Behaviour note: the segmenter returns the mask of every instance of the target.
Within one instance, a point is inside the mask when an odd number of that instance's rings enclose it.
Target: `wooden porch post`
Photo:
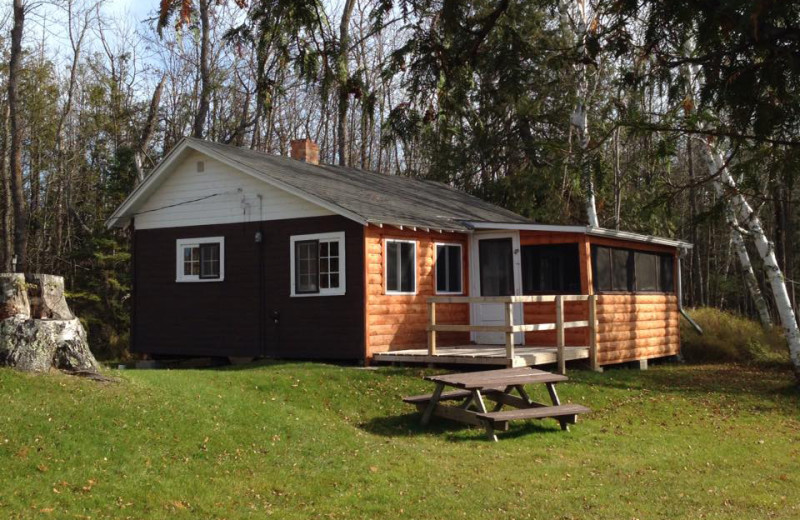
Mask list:
[[[506,353],[509,366],[513,366],[514,352],[514,338],[513,327],[514,323],[513,312],[513,301],[505,302],[505,324],[507,328],[505,333]]]
[[[561,375],[566,374],[565,359],[565,347],[564,320],[564,309],[562,295],[557,295],[555,298],[556,312],[556,331],[557,353],[558,370]]]
[[[597,295],[593,294],[589,296],[589,336],[590,358],[591,369],[598,372],[600,368],[598,360],[597,335],[597,315],[596,311],[597,301]]]
[[[435,328],[436,322],[436,311],[435,302],[429,300],[428,304],[429,324],[430,325],[428,333],[428,354],[432,356],[436,354],[436,332]]]

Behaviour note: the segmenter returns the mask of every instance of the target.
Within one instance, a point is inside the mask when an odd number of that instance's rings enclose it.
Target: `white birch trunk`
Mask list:
[[[767,329],[771,328],[772,322],[766,301],[759,287],[750,258],[743,239],[741,230],[737,219],[732,207],[728,204],[725,209],[726,219],[731,229],[731,236],[734,248],[738,257],[744,276],[746,285],[759,315],[759,319],[763,328]],[[718,196],[723,199],[724,193],[721,182],[715,181],[714,186]]]
[[[581,151],[580,162],[582,180],[585,196],[585,205],[589,227],[600,227],[596,209],[596,200],[590,161],[588,160],[590,137],[587,108],[589,93],[587,66],[588,57],[586,46],[586,40],[589,23],[586,0],[577,0],[578,13],[574,24],[569,14],[570,1],[561,0],[559,7],[563,26],[571,28],[578,46],[578,53],[581,59],[575,66],[578,81],[576,105],[570,117],[570,131],[574,130],[578,138]]]
[[[759,218],[745,199],[738,191],[735,183],[721,155],[708,143],[704,143],[703,152],[710,169],[720,172],[719,179],[723,187],[731,191],[731,205],[737,216],[745,225],[753,239],[757,250],[763,262],[770,284],[782,326],[785,332],[791,360],[795,371],[796,377],[800,380],[800,331],[786,286],[784,277],[776,259],[773,246],[766,236]]]

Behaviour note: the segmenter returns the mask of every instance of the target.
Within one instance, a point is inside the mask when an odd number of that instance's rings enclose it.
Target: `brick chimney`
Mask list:
[[[319,165],[319,148],[317,144],[310,139],[302,139],[292,140],[290,144],[291,146],[291,157],[296,160],[302,161],[310,164]]]

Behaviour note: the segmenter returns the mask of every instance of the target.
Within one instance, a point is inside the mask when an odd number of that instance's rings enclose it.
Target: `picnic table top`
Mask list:
[[[490,387],[521,385],[533,383],[554,383],[567,381],[568,377],[528,367],[521,367],[496,370],[429,376],[424,378],[433,382],[464,389],[478,389]]]

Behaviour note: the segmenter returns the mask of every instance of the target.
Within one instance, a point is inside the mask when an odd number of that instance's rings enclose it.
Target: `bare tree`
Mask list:
[[[22,55],[22,40],[26,7],[21,0],[14,0],[13,8],[14,20],[11,36],[11,43],[8,79],[8,101],[10,125],[10,182],[14,213],[14,252],[16,259],[16,272],[24,272],[26,267],[27,233],[27,213],[22,172],[22,125],[18,95],[18,84],[20,72],[20,63]]]

